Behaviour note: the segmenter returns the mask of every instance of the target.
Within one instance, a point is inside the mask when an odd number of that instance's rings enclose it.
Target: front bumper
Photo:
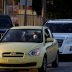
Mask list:
[[[31,57],[17,58],[13,57],[15,58],[11,57],[13,58],[0,58],[0,68],[3,69],[23,69],[36,68],[40,68],[42,66],[43,58],[44,57],[37,56],[33,56],[35,57]]]

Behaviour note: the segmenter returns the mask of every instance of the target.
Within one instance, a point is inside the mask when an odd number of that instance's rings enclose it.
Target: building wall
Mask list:
[[[4,0],[0,0],[0,14],[4,14]]]
[[[25,10],[25,0],[21,0],[19,1],[19,0],[0,0],[0,3],[1,3],[0,6],[1,8],[0,8],[0,12],[1,14],[7,14],[7,15],[10,15],[14,26],[15,26],[15,24],[18,24],[22,26],[22,25],[42,25],[43,22],[42,16],[38,16],[36,15],[36,12],[34,12],[32,11],[31,4],[32,2],[31,2],[32,0],[27,0],[27,1],[30,1],[28,2],[27,10]],[[26,17],[25,17],[25,14],[26,14]],[[1,4],[2,4],[2,5]],[[2,7],[1,6],[2,6]],[[2,13],[1,12],[2,12]],[[26,22],[27,21],[27,22]]]

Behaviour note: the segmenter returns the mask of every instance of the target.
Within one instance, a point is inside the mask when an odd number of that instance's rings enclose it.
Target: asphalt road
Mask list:
[[[54,68],[48,67],[47,72],[72,72],[72,62],[61,62],[60,61],[59,66],[58,68]]]

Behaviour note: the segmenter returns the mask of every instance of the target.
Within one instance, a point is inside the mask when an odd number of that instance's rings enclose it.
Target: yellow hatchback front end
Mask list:
[[[41,49],[42,43],[38,44],[34,43],[1,43],[0,46],[0,50],[1,48],[0,53],[0,68],[6,68],[10,69],[8,68],[15,69],[23,69],[26,68],[24,69],[31,68],[38,68],[42,66],[43,56],[42,57],[43,53],[42,55]]]
[[[33,69],[37,69],[38,71],[39,72],[46,72],[47,68],[47,64],[52,64],[53,67],[58,67],[58,45],[56,40],[52,38],[53,37],[48,35],[50,34],[45,34],[47,33],[45,32],[50,33],[50,29],[49,31],[47,27],[37,26],[22,26],[20,27],[14,27],[10,29],[5,33],[0,42],[0,69],[28,69],[26,70]]]

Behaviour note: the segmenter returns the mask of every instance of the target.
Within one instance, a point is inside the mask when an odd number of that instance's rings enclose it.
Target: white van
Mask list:
[[[64,39],[68,37],[68,36],[72,36],[72,19],[56,19],[52,20],[48,20],[44,25],[44,26],[48,26],[53,34],[54,38],[57,39],[57,40],[59,44],[59,55],[61,53],[60,50],[61,52],[61,47]],[[63,54],[63,53],[62,52],[62,54]]]

